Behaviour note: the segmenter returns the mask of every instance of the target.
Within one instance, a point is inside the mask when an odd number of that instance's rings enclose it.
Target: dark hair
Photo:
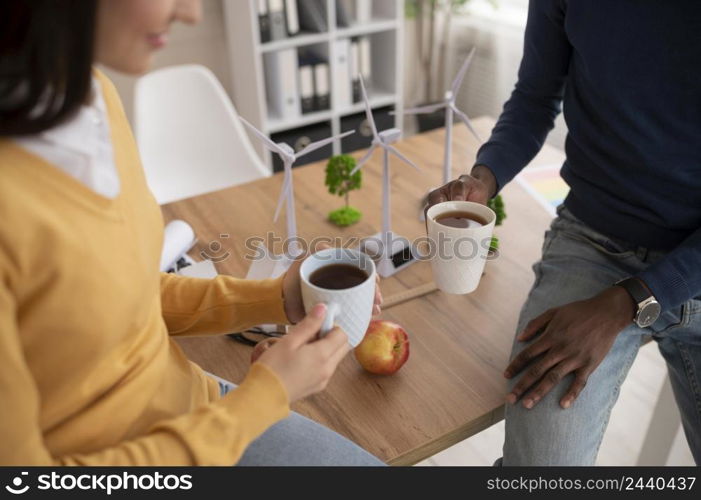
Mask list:
[[[0,136],[35,134],[51,128],[73,115],[88,98],[91,87],[91,73],[93,61],[97,0],[1,0],[0,5]]]

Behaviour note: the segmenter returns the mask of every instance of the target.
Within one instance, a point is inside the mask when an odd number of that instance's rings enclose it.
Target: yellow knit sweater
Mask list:
[[[0,464],[44,465],[57,464],[106,465],[234,465],[248,444],[268,427],[289,414],[288,395],[276,375],[258,362],[237,390],[220,399],[217,383],[186,357],[170,336],[222,334],[265,322],[286,323],[280,279],[252,283],[223,276],[211,281],[162,274],[158,272],[164,224],[160,210],[147,188],[134,141],[115,89],[105,76],[98,74],[107,106],[116,163],[121,182],[121,194],[114,200],[103,198],[73,178],[10,141],[0,139]]]

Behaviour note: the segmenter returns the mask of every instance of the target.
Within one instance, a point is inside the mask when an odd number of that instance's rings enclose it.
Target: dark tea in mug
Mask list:
[[[310,283],[320,288],[330,290],[343,290],[355,287],[363,283],[369,278],[369,274],[356,266],[345,264],[333,264],[318,269],[311,274],[309,278]]]
[[[463,211],[454,211],[452,212],[446,212],[436,217],[435,221],[440,224],[447,227],[462,229],[485,227],[488,223],[485,219],[474,213]]]

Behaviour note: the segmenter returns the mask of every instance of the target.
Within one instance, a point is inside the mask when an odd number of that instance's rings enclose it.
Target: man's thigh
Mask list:
[[[660,351],[667,363],[669,375],[677,404],[679,408],[686,437],[691,451],[697,464],[701,464],[701,300],[697,298],[686,302],[665,326],[664,330],[656,331],[654,337],[658,342]]]
[[[520,402],[506,407],[506,435],[503,465],[582,465],[593,464],[612,408],[617,398],[620,387],[641,345],[643,331],[632,325],[619,335],[607,357],[590,377],[587,385],[573,405],[567,410],[561,409],[560,402],[573,380],[573,376],[568,376],[531,410],[525,409]],[[635,264],[635,256],[625,252],[616,253],[615,249],[605,248],[595,241],[591,241],[572,224],[557,224],[546,236],[542,260],[534,266],[536,281],[521,312],[518,328],[519,332],[533,319],[549,309],[593,297],[630,273]],[[526,343],[515,341],[512,353],[512,358],[536,339]],[[510,388],[519,380],[517,376],[510,384]]]

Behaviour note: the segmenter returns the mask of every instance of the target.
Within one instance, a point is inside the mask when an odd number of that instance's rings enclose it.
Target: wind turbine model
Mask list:
[[[265,258],[254,260],[248,275],[249,279],[259,279],[279,276],[287,269],[292,261],[302,253],[298,240],[292,168],[295,162],[300,158],[330,144],[335,140],[345,138],[356,131],[350,131],[337,136],[312,143],[297,153],[288,145],[284,143],[277,144],[243,118],[240,118],[243,124],[256,136],[261,140],[264,146],[272,152],[279,155],[284,165],[284,181],[274,218],[276,223],[286,201],[286,216],[288,247],[289,256],[274,257],[267,253],[262,245],[258,248],[265,253]]]
[[[443,178],[444,185],[453,180],[452,169],[452,132],[454,117],[455,114],[462,120],[481,145],[482,141],[465,113],[458,109],[456,102],[457,96],[465,76],[474,56],[475,48],[472,48],[456,77],[452,85],[451,89],[446,92],[443,102],[416,108],[412,108],[405,110],[405,114],[429,114],[444,108],[446,110],[444,171]]]
[[[364,81],[361,75],[360,81],[363,99],[365,103],[367,119],[373,133],[373,144],[367,153],[359,162],[352,175],[362,168],[378,148],[383,149],[384,156],[383,179],[383,199],[382,232],[361,242],[361,249],[370,255],[376,260],[378,273],[385,278],[395,274],[415,261],[417,257],[412,254],[411,245],[407,239],[396,235],[391,230],[391,198],[390,175],[390,154],[394,155],[407,164],[419,170],[417,166],[391,145],[400,139],[402,134],[401,130],[394,128],[378,132],[368,97]]]

